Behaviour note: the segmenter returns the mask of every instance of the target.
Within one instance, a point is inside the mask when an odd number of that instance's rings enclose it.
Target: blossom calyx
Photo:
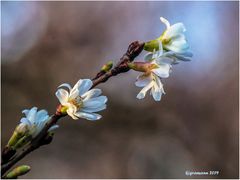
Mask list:
[[[160,50],[159,49],[159,43],[161,43],[161,41],[157,39],[156,39],[149,41],[144,44],[144,50],[151,52],[156,51]]]
[[[158,68],[158,66],[159,65],[148,62],[131,62],[133,63],[128,63],[128,67],[136,71],[148,73],[149,72],[153,69]]]

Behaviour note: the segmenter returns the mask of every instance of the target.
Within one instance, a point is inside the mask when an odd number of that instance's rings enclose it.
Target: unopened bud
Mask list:
[[[11,137],[8,142],[8,146],[14,146],[18,141],[18,140],[24,136],[29,131],[28,126],[28,125],[24,123],[20,123],[15,129],[12,136]]]
[[[27,135],[25,136],[24,136],[17,141],[17,142],[13,147],[13,149],[17,149],[23,147],[25,145],[32,139],[31,135]]]
[[[20,166],[19,166],[8,173],[6,176],[7,179],[15,179],[19,176],[23,175],[29,172],[31,168],[29,168],[31,167],[26,165],[22,165]]]
[[[111,61],[107,62],[106,64],[102,66],[101,71],[106,72],[108,72],[113,66],[113,62]]]
[[[156,51],[159,50],[159,40],[156,39],[154,40],[149,41],[144,44],[144,50],[151,52],[153,52],[155,49]]]
[[[134,62],[132,63],[128,63],[128,67],[136,71],[143,72],[148,72],[155,68],[157,68],[157,65],[156,64],[152,64],[148,62]]]

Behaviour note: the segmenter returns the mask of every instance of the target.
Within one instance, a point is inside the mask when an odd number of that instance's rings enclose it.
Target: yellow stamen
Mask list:
[[[81,96],[77,96],[76,98],[69,100],[69,104],[70,103],[74,105],[79,109],[83,106],[83,101],[81,100],[83,100]]]

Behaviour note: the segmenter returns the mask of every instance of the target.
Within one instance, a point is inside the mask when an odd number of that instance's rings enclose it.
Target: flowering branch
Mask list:
[[[2,176],[15,164],[20,160],[26,156],[26,155],[43,145],[51,143],[52,137],[47,135],[49,134],[47,133],[50,127],[51,127],[55,124],[56,124],[59,119],[64,116],[62,114],[58,112],[58,109],[55,114],[51,117],[51,119],[45,126],[36,138],[34,139],[33,140],[30,145],[19,154],[17,155],[11,160],[7,163],[3,165],[2,164],[1,170]],[[4,153],[7,154],[7,152]],[[1,155],[4,156],[4,155],[5,154]]]
[[[62,113],[61,111],[62,105],[59,105],[56,111],[56,112],[46,124],[42,130],[32,141],[30,145],[19,154],[7,163],[2,165],[1,169],[2,177],[3,179],[3,175],[15,164],[27,155],[41,146],[47,144],[48,140],[49,142],[49,137],[45,138],[48,134],[48,130],[54,125],[58,122],[58,120],[66,115],[66,114]],[[130,70],[127,63],[132,62],[136,56],[138,56],[141,52],[143,50],[144,44],[137,41],[135,41],[130,44],[127,51],[122,57],[119,62],[114,68],[109,71],[105,73],[98,73],[98,76],[95,77],[93,81],[93,85],[92,85],[91,89],[101,83],[103,83],[107,81],[110,77],[118,75],[118,74],[126,72]],[[11,149],[8,150],[3,152],[2,156],[4,157],[10,150]]]
[[[98,84],[106,82],[110,78],[119,74],[127,72],[131,69],[142,73],[137,79],[135,83],[137,87],[142,87],[142,89],[137,96],[138,99],[143,99],[149,90],[155,101],[160,101],[162,94],[165,94],[161,80],[161,78],[168,78],[173,66],[181,61],[189,61],[192,56],[192,53],[188,51],[189,46],[183,33],[186,29],[182,23],[177,23],[171,26],[169,22],[163,18],[159,19],[166,25],[166,29],[159,38],[144,43],[137,41],[132,42],[129,46],[126,53],[121,57],[119,62],[112,68],[113,64],[111,61],[105,64],[93,79],[81,79],[75,84],[73,88],[69,84],[65,83],[59,86],[56,95],[60,102],[60,105],[58,106],[54,115],[49,116],[47,110],[37,110],[36,106],[28,110],[24,110],[25,117],[20,120],[21,123],[16,127],[14,132],[4,149],[2,153],[1,176],[3,178],[16,178],[30,171],[30,167],[26,165],[23,165],[16,168],[7,173],[15,164],[27,155],[41,146],[51,143],[54,134],[53,130],[58,128],[57,121],[68,114],[73,119],[77,119],[82,118],[93,121],[100,119],[102,115],[95,113],[106,109],[107,97],[102,95],[101,89],[95,88]],[[133,62],[136,57],[144,50],[148,51],[144,58],[144,62]],[[21,152],[16,150],[22,149]]]

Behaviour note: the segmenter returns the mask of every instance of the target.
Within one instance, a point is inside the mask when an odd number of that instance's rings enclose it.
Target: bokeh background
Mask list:
[[[1,137],[2,147],[6,144],[17,123],[22,116],[21,110],[34,106],[47,109],[49,113],[53,113],[58,102],[54,94],[58,85],[64,82],[74,83],[81,78],[92,78],[102,65],[109,60],[117,62],[126,50],[129,43],[135,40],[146,41],[158,37],[165,27],[159,20],[160,15],[166,18],[172,23],[183,22],[187,29],[186,35],[191,46],[194,56],[192,61],[174,66],[171,77],[163,80],[166,94],[160,102],[154,102],[150,96],[143,100],[137,100],[135,97],[140,90],[134,84],[137,72],[129,72],[112,78],[106,83],[99,86],[109,98],[107,110],[100,113],[104,116],[100,121],[92,122],[85,120],[75,121],[67,117],[59,122],[60,127],[57,131],[51,144],[43,147],[26,157],[20,164],[29,164],[33,169],[23,178],[238,178],[239,126],[238,122],[239,112],[238,95],[239,89],[239,51],[239,2],[234,2],[2,2],[1,17],[1,98]],[[186,176],[184,171],[209,171],[214,170],[221,172],[218,176]]]

